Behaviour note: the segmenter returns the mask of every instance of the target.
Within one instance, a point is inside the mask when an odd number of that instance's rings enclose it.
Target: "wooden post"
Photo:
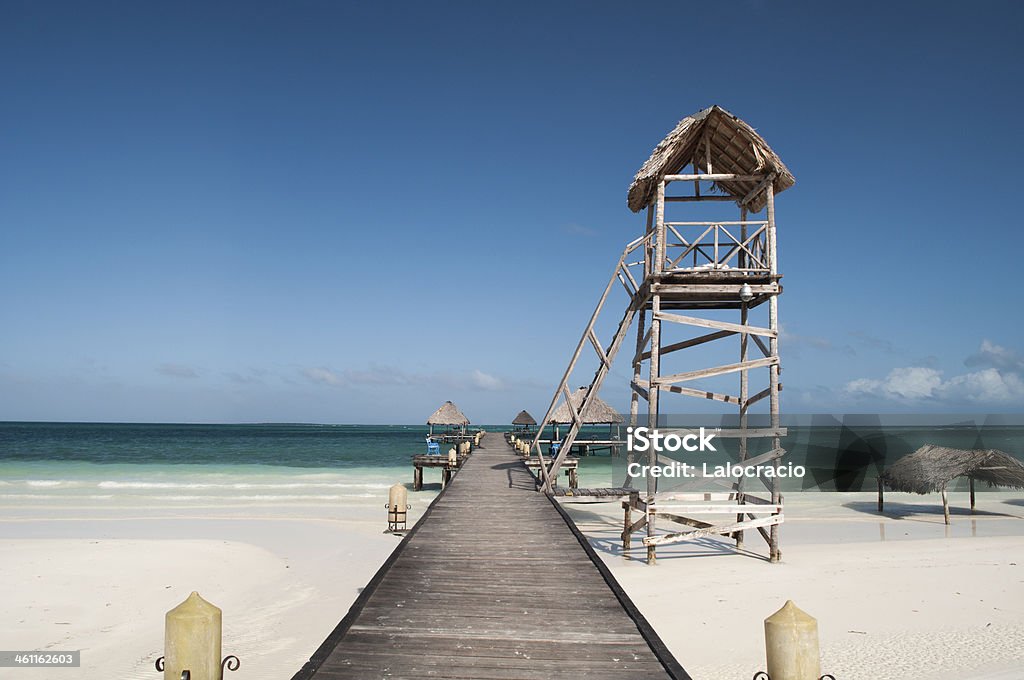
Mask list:
[[[423,478],[423,467],[417,464],[414,468],[414,478],[413,487],[414,491],[418,491],[422,490]]]
[[[569,482],[569,487],[572,489],[578,489],[578,469],[573,468],[573,469],[568,470]]]
[[[658,382],[660,373],[661,323],[659,318],[661,299],[660,293],[655,292],[652,298],[652,311],[650,345],[649,381],[648,400],[649,405],[648,426],[652,430],[658,428],[659,398],[660,388]],[[656,278],[664,267],[666,230],[664,219],[665,181],[658,183],[655,226],[657,243],[652,270]],[[656,525],[653,511],[657,489],[657,479],[652,475],[647,475],[647,522],[646,531],[648,537],[654,537]],[[647,564],[652,565],[656,563],[656,547],[648,544],[647,553]],[[648,466],[652,467],[657,464],[657,453],[649,446],[647,461]]]
[[[880,474],[877,478],[877,491],[878,495],[877,508],[879,513],[882,513],[884,510],[884,486],[883,479]]]
[[[773,181],[766,184],[766,215],[768,224],[769,266],[770,272],[773,276],[777,274],[778,267],[776,255],[775,229],[774,188]],[[779,362],[770,365],[770,401],[771,427],[777,431],[780,427],[779,378]],[[769,301],[769,329],[774,333],[769,339],[769,352],[771,357],[777,359],[779,355],[778,340],[778,295],[771,295]],[[781,560],[781,552],[779,546],[779,525],[770,526],[770,561],[774,563]],[[776,473],[772,480],[772,504],[780,503],[781,490],[779,477]],[[773,437],[773,449],[781,449],[781,438]],[[775,457],[773,464],[777,472],[780,459]]]
[[[795,606],[792,601],[787,601],[783,607],[764,621],[767,668],[767,673],[771,680],[817,680],[820,676],[820,660],[817,623],[815,619]]]
[[[747,411],[748,407],[747,402],[749,395],[749,377],[747,368],[740,371],[740,385],[739,404],[740,426],[741,430],[746,430],[748,424]],[[740,333],[740,362],[746,362],[748,358],[748,334]],[[748,452],[748,440],[746,436],[741,436],[739,443],[739,462],[741,466],[747,458]],[[737,491],[736,498],[738,505],[743,503],[743,490],[745,477],[741,474],[737,480]],[[741,302],[741,325],[747,326],[748,322],[749,307],[746,302]],[[744,531],[737,531],[734,535],[737,549],[742,549],[744,542]],[[736,517],[737,523],[742,522],[744,513],[738,513]],[[745,207],[741,213],[745,217]]]
[[[950,516],[948,500],[948,496],[946,487],[942,487],[941,492],[943,507],[944,522],[946,525],[950,525]]]
[[[632,506],[631,499],[622,503],[624,514],[622,540],[623,550],[628,551],[631,547],[631,535],[632,517],[631,510]]]
[[[167,613],[165,617],[164,680],[179,680],[185,671],[189,671],[192,680],[221,680],[221,657],[222,611],[204,599],[194,590],[187,599]]]
[[[969,477],[970,503],[970,507],[973,514],[976,506],[975,489],[975,481],[973,477]]]

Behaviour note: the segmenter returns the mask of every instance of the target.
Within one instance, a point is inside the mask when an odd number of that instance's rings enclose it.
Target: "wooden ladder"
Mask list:
[[[653,233],[633,241],[627,245],[619,259],[604,291],[577,345],[567,368],[555,392],[544,418],[540,421],[538,429],[530,448],[531,455],[535,454],[540,462],[541,490],[550,493],[558,478],[559,469],[568,455],[583,424],[590,405],[596,397],[627,334],[634,317],[648,299],[648,288],[639,283],[629,270],[628,257],[642,246],[648,249]],[[629,302],[612,340],[606,350],[601,344],[595,332],[595,327],[600,314],[616,281],[620,282],[629,296]],[[568,431],[550,465],[546,465],[539,443],[562,398],[564,398],[572,420]],[[588,343],[597,354],[599,365],[577,409],[572,403],[570,387],[572,374],[584,348]]]

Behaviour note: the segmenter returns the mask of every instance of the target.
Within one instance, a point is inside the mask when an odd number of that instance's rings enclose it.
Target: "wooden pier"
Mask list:
[[[591,547],[554,499],[535,490],[537,481],[501,436],[491,435],[474,452],[363,591],[345,617],[292,680],[327,680],[384,678],[537,679],[563,677],[603,679],[654,678],[690,679],[611,575]]]

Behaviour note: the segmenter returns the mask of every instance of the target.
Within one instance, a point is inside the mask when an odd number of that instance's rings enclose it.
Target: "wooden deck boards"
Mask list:
[[[611,678],[689,678],[553,501],[534,491],[534,478],[503,439],[491,434],[468,459],[445,490],[363,592],[346,617],[292,680],[328,680],[384,678],[521,679],[562,677]]]

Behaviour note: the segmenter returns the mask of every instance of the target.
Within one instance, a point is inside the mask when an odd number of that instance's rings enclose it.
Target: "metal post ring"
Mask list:
[[[166,657],[162,656],[155,660],[155,669],[159,672],[163,672],[165,667],[164,664]]]

